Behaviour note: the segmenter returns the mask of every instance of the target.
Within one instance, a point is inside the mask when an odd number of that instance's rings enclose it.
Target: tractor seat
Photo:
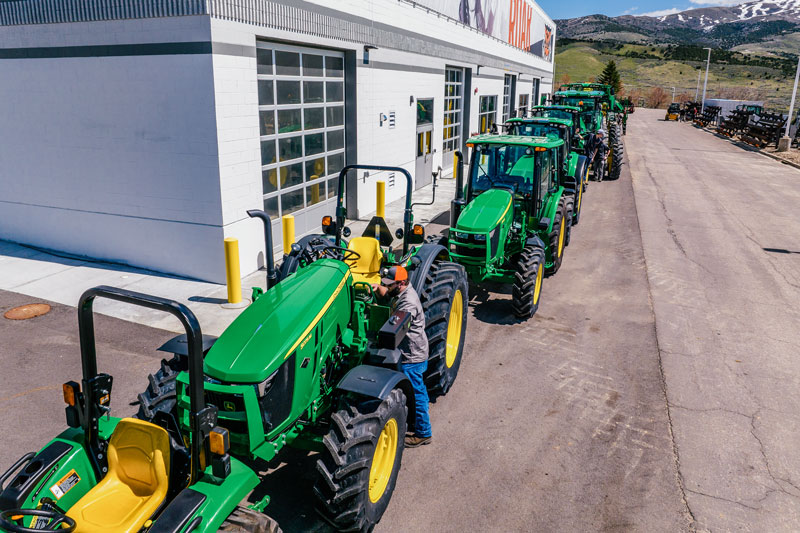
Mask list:
[[[149,422],[126,417],[118,423],[109,441],[108,454],[108,471],[105,477],[70,508],[67,515],[76,521],[76,533],[111,531],[117,533],[138,532],[161,506],[167,493],[170,464],[170,444],[168,434],[164,429]]]
[[[380,283],[380,272],[383,256],[378,239],[370,237],[353,237],[348,244],[348,249],[360,254],[360,258],[348,260],[347,263],[356,282],[364,282],[374,284]]]

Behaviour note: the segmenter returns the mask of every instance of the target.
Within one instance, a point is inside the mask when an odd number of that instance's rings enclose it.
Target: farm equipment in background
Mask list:
[[[702,106],[700,102],[689,101],[684,104],[685,114],[685,122],[694,122],[695,118],[699,115]]]
[[[764,111],[761,106],[741,104],[735,109],[731,111],[727,118],[725,118],[717,128],[717,133],[732,138],[737,134],[744,132],[749,126],[751,119],[754,115],[759,115]]]
[[[666,121],[678,121],[680,117],[681,107],[679,103],[672,102],[669,106],[664,119]]]
[[[747,130],[740,137],[743,142],[759,148],[764,148],[773,143],[777,145],[778,141],[781,136],[786,125],[786,119],[780,113],[772,113],[762,112],[756,122],[748,126]]]
[[[452,203],[449,234],[438,242],[448,247],[452,258],[465,268],[470,280],[476,283],[498,282],[512,285],[512,310],[517,317],[525,319],[533,316],[539,305],[543,278],[546,271],[553,275],[560,268],[572,213],[568,210],[576,192],[565,190],[563,173],[564,141],[556,138],[503,135],[480,135],[470,138],[467,144],[472,148],[466,185],[463,180],[463,158],[460,152],[456,154],[456,197]]]
[[[694,118],[694,124],[701,127],[705,127],[714,122],[721,111],[721,107],[717,106],[706,106],[702,113]]]

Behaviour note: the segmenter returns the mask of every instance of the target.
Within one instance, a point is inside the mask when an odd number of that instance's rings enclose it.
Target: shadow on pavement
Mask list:
[[[800,251],[793,251],[784,249],[776,248],[761,248],[765,251],[774,253],[789,254],[800,254]]]
[[[469,288],[470,292],[470,299],[469,306],[472,308],[474,317],[482,322],[489,324],[511,325],[523,322],[513,315],[511,308],[511,303],[510,298],[497,298],[498,295],[505,296],[510,296],[511,292],[510,286],[500,284],[488,283],[484,286],[477,286],[471,283]]]
[[[258,501],[266,494],[270,496],[270,502],[264,512],[277,521],[284,533],[331,533],[335,530],[322,520],[315,510],[314,503],[313,487],[316,477],[316,466],[317,454],[286,447],[280,454],[282,462],[275,463],[263,476],[262,481],[254,490],[249,498],[251,502]]]

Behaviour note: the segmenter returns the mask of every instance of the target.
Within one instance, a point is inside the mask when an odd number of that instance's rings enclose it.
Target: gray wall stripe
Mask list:
[[[421,73],[427,73],[441,75],[445,75],[445,69],[426,67],[404,64],[384,62],[370,60],[369,64],[364,65],[362,60],[357,63],[360,70],[362,68],[367,69],[372,68],[384,70],[390,70]]]

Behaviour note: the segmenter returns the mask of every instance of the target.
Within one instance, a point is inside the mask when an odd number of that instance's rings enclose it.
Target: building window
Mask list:
[[[526,94],[519,94],[519,104],[517,112],[517,117],[525,117],[527,116],[529,101],[529,96]]]
[[[344,166],[344,156],[346,140],[344,128],[344,54],[331,51],[278,45],[274,43],[258,42],[257,47],[257,67],[263,197],[265,211],[273,217],[296,213],[336,195],[336,182],[339,172]]]
[[[497,96],[480,96],[479,121],[479,133],[487,133],[496,122],[497,110],[496,111]]]
[[[503,122],[507,121],[510,117],[512,103],[511,101],[512,97],[511,92],[512,80],[512,76],[507,73],[504,77],[503,102]]]
[[[537,106],[541,104],[540,99],[540,81],[537,77],[533,79],[532,96],[532,105]]]
[[[453,159],[447,155],[461,148],[462,134],[462,108],[464,70],[460,68],[447,67],[445,73],[444,123],[443,130],[443,165],[450,165]]]

